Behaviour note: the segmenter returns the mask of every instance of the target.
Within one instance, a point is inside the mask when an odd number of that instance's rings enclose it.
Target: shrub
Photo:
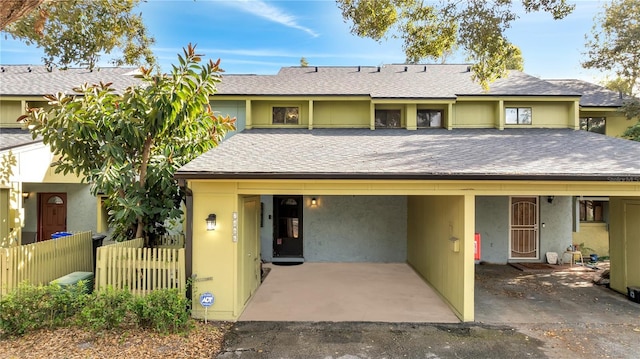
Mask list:
[[[136,300],[135,311],[137,316],[139,327],[146,328],[162,333],[175,333],[189,328],[190,320],[190,314],[189,301],[181,291],[177,289],[165,289],[150,292],[147,296],[140,297]]]
[[[6,335],[21,335],[28,331],[43,328],[52,328],[69,324],[68,318],[73,317],[84,304],[88,296],[85,292],[86,283],[81,282],[76,285],[63,287],[57,284],[52,284],[44,286],[36,286],[25,283],[21,283],[17,289],[4,296],[0,302],[0,328]]]
[[[123,326],[130,326],[135,324],[135,320],[133,313],[135,298],[128,290],[117,290],[107,286],[107,288],[94,293],[89,299],[80,313],[80,325],[86,326],[96,331],[114,329]]]

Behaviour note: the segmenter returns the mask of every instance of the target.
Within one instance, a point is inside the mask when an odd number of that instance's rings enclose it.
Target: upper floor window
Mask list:
[[[299,107],[273,107],[272,114],[272,124],[299,124]]]
[[[509,125],[532,125],[532,109],[527,107],[506,107],[505,110],[505,123]]]
[[[579,120],[580,126],[580,130],[584,130],[586,131],[593,132],[601,134],[605,134],[606,125],[606,121],[605,117],[587,117],[585,118],[580,118]]]
[[[388,110],[375,110],[375,128],[400,128],[401,124],[401,110]]]
[[[591,200],[580,200],[580,222],[604,222],[605,201]]]
[[[442,118],[443,114],[442,110],[438,110],[419,109],[417,112],[417,128],[425,128],[442,127]]]

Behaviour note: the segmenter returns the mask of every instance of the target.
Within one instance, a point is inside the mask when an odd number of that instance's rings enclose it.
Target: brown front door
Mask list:
[[[38,196],[39,200],[38,215],[38,236],[37,240],[40,241],[51,239],[53,233],[66,231],[66,216],[67,208],[66,193],[39,193]]]
[[[538,233],[538,197],[511,197],[510,239],[510,259],[537,259],[539,256]]]

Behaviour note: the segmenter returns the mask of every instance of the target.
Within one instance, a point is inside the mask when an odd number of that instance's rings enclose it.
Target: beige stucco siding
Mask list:
[[[366,101],[315,101],[313,105],[314,109],[313,124],[314,128],[350,127],[368,128],[370,124],[370,104]]]
[[[609,238],[608,223],[595,223],[583,222],[579,224],[579,231],[572,234],[573,242],[575,244],[584,244],[580,247],[583,254],[588,255],[594,253],[600,256],[609,256]]]
[[[569,128],[573,127],[574,114],[572,111],[572,107],[570,102],[554,102],[542,103],[544,102],[504,101],[504,107],[518,107],[531,108],[532,118],[532,127],[553,128]],[[514,127],[519,125],[505,125],[505,127],[510,126]]]
[[[193,316],[197,318],[205,318],[205,309],[197,302],[201,293],[210,292],[214,295],[215,301],[213,306],[209,308],[207,314],[209,319],[230,320],[236,319],[240,312],[236,301],[238,281],[237,270],[237,242],[232,241],[232,218],[238,207],[238,197],[234,192],[233,184],[214,184],[199,182],[193,182],[192,187],[195,194],[193,201],[193,271],[194,281]],[[217,215],[217,228],[213,231],[207,231],[205,220],[210,213]]]
[[[495,103],[487,101],[487,102],[466,101],[464,102],[457,102],[453,107],[453,128],[491,128],[495,126],[495,120],[497,116]]]
[[[618,292],[626,294],[628,286],[640,286],[640,245],[640,197],[610,197],[610,261],[611,265],[610,270],[610,287]]]
[[[19,127],[19,125],[16,121],[22,113],[23,106],[22,101],[0,100],[0,127]]]

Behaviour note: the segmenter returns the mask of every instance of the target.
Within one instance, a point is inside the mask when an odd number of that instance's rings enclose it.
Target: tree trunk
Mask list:
[[[25,16],[32,11],[46,0],[2,0],[2,6],[0,6],[0,30],[4,30],[5,27]]]

